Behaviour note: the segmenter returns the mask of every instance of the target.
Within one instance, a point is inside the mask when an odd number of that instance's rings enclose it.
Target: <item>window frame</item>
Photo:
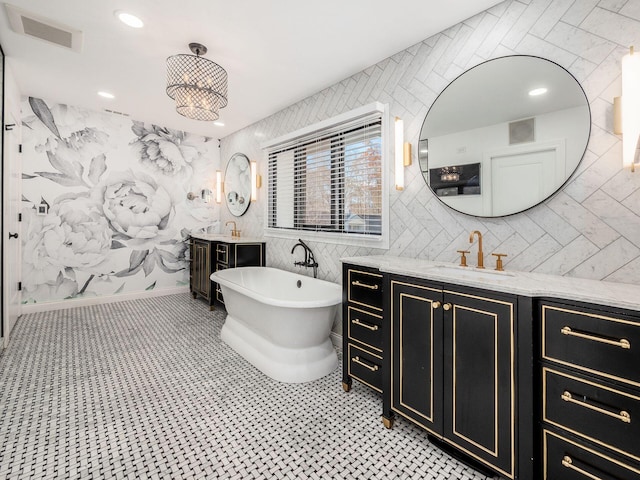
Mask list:
[[[297,228],[274,228],[269,226],[269,206],[272,201],[267,190],[264,215],[264,237],[287,238],[296,239],[302,237],[327,243],[360,246],[382,249],[389,249],[389,189],[390,169],[393,165],[390,138],[390,119],[387,105],[375,102],[300,129],[267,142],[262,145],[267,166],[269,165],[270,153],[276,151],[280,145],[292,144],[298,138],[303,140],[316,132],[327,130],[356,119],[374,114],[379,114],[381,122],[381,134],[380,138],[382,195],[381,202],[381,234],[374,234],[352,233],[340,231],[340,216],[344,214],[344,198],[345,190],[344,181],[337,187],[338,191],[336,196],[331,195],[332,228],[322,228],[316,231]],[[276,187],[276,178],[272,178],[267,167],[268,178],[266,183],[271,187]],[[298,147],[294,148],[294,168],[297,168]],[[332,166],[331,171],[332,176],[337,174],[333,168],[335,160],[332,152],[331,157]],[[297,209],[300,199],[293,195],[295,207]],[[301,154],[300,164],[304,159],[306,154]],[[297,211],[293,211],[296,219]],[[344,141],[341,148],[345,148]],[[332,143],[337,140],[332,138]],[[300,147],[305,145],[301,142]],[[346,168],[343,163],[342,169]]]

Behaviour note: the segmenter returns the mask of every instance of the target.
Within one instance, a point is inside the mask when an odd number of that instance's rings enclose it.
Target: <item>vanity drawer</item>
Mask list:
[[[640,462],[640,396],[630,394],[594,381],[577,377],[571,374],[549,369],[543,367],[543,421],[550,423],[616,451],[631,456]]]
[[[543,480],[640,480],[640,468],[618,460],[600,450],[590,447],[585,444],[565,438],[553,432],[545,430],[543,441]]]
[[[221,263],[228,264],[229,250],[229,245],[227,244],[217,244],[216,247],[216,258],[217,262]]]
[[[640,385],[640,317],[606,316],[595,310],[555,304],[546,302],[541,305],[542,345],[542,355],[543,359],[567,365],[636,386]]]
[[[348,287],[348,302],[367,307],[375,311],[382,311],[383,305],[382,287],[383,285],[383,276],[378,273],[373,273],[362,270],[349,269],[347,277]]]
[[[342,361],[348,361],[348,374],[352,377],[367,385],[382,394],[382,357],[367,351],[354,345],[349,342],[347,350],[347,358]]]
[[[348,337],[355,341],[361,342],[377,352],[382,352],[382,323],[383,319],[381,315],[370,313],[364,310],[352,306],[348,306]]]

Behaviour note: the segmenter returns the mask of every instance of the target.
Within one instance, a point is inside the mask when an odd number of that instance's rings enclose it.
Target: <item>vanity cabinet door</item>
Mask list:
[[[515,299],[497,294],[470,290],[466,293],[445,290],[443,307],[444,359],[444,425],[443,432],[445,439],[473,457],[493,467],[509,478],[514,478],[515,426],[514,410],[515,400]]]
[[[192,245],[191,286],[192,294],[195,298],[198,294],[208,300],[210,299],[211,283],[209,278],[210,272],[211,246],[210,242],[192,239]]]
[[[232,258],[229,258],[229,265],[234,267],[249,266],[265,266],[264,253],[264,243],[248,243],[246,244],[236,244],[232,251],[233,253]]]
[[[394,279],[390,281],[391,295],[391,408],[396,412],[412,420],[439,437],[442,433],[442,289],[416,283]]]

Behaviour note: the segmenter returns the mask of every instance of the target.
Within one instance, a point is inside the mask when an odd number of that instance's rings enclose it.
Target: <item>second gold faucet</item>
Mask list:
[[[228,221],[225,223],[225,227],[226,226],[230,224],[233,224],[233,227],[231,231],[231,236],[234,237],[240,237],[240,232],[241,231],[237,230],[236,222],[234,221]]]
[[[472,231],[469,238],[469,242],[473,244],[474,238],[474,237],[477,233],[478,239],[478,243],[477,268],[482,269],[484,268],[483,258],[482,241],[482,235],[480,231],[476,230]]]

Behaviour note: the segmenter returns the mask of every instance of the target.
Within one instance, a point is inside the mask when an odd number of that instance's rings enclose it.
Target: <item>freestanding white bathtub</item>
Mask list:
[[[216,271],[210,278],[221,286],[227,313],[227,317],[221,331],[221,339],[257,368],[275,380],[288,383],[299,383],[315,380],[333,371],[338,364],[337,356],[329,337],[335,313],[342,300],[341,287],[337,284],[269,267],[240,267]]]

